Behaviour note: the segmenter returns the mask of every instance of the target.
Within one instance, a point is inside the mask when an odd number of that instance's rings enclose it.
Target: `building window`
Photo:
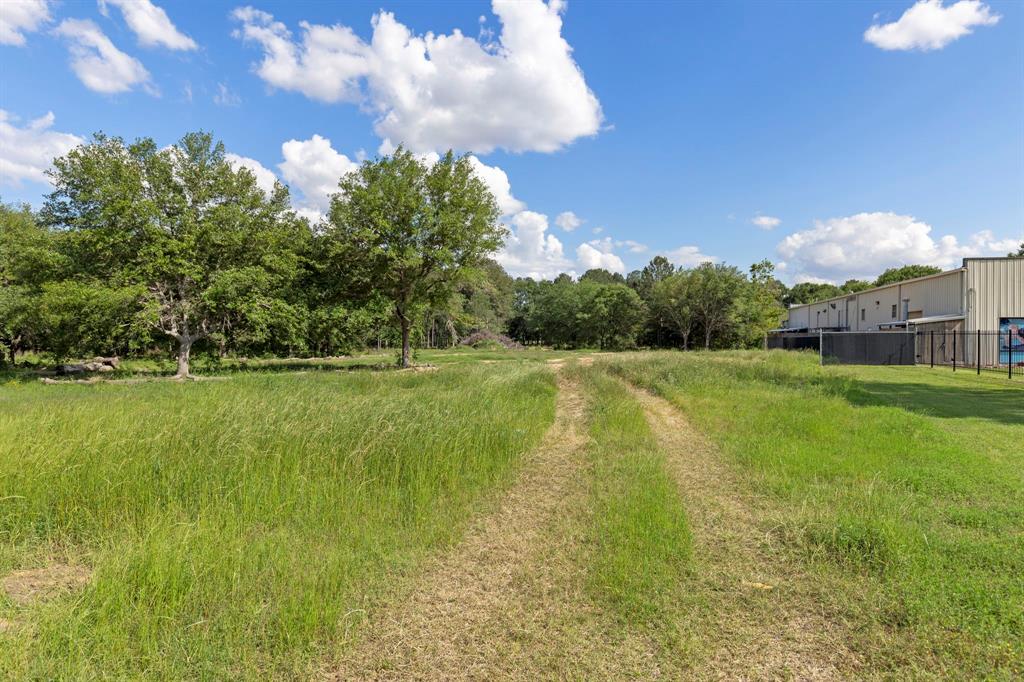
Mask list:
[[[865,308],[862,308],[860,317],[861,321],[864,321],[865,320],[866,310]]]
[[[892,319],[896,319],[897,315],[897,304],[892,304],[891,309],[891,315]]]

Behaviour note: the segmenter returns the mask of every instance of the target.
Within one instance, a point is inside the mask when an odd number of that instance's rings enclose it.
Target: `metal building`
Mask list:
[[[961,268],[812,303],[791,306],[780,333],[792,333],[826,331],[880,331],[893,330],[927,332],[955,331],[962,332],[999,330],[1011,320],[1024,318],[1024,258],[965,258]]]

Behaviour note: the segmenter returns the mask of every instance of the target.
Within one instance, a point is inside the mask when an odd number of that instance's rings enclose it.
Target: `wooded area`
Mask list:
[[[0,340],[6,363],[31,350],[59,363],[72,357],[176,355],[179,375],[187,376],[191,354],[232,355],[333,356],[371,347],[401,347],[400,364],[408,366],[414,347],[445,347],[462,342],[542,344],[562,348],[702,347],[735,348],[759,346],[765,331],[778,325],[785,304],[814,300],[829,292],[863,289],[872,283],[853,280],[841,286],[803,283],[788,289],[773,276],[773,265],[767,259],[744,271],[722,263],[679,269],[661,255],[626,276],[599,269],[543,281],[510,277],[494,259],[506,235],[495,200],[467,158],[449,153],[430,165],[404,149],[364,163],[340,180],[328,217],[315,225],[292,211],[288,188],[278,183],[268,196],[247,168],[232,169],[221,145],[207,133],[191,133],[163,150],[150,138],[127,142],[100,134],[53,162],[52,189],[38,213],[27,206],[0,205]],[[880,277],[903,278],[928,272],[923,266],[912,266]]]

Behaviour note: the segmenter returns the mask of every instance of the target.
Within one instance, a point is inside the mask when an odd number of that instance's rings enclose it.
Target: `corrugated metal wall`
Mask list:
[[[963,281],[964,273],[961,269],[938,277],[903,284],[900,299],[909,299],[908,310],[912,312],[921,311],[921,317],[962,314],[963,300]]]
[[[789,328],[804,328],[810,326],[808,316],[809,306],[805,305],[800,305],[789,308],[788,313],[788,322],[786,326]]]
[[[901,314],[899,295],[899,285],[891,285],[887,287],[858,294],[856,321],[855,325],[850,328],[854,331],[866,331],[877,330],[880,324],[898,321]],[[896,316],[892,315],[892,305],[896,305]],[[864,321],[861,320],[861,311],[863,311]]]
[[[997,330],[1001,317],[1024,317],[1024,259],[965,259],[967,305],[966,318],[968,331],[979,330]]]
[[[847,327],[852,331],[878,330],[879,325],[903,320],[904,310],[903,300],[908,299],[907,310],[916,317],[966,314],[965,330],[997,330],[1000,317],[1024,317],[1024,259],[966,259],[966,269],[950,271],[939,276],[889,286],[857,294],[855,302],[844,297],[789,308],[788,327],[793,328]],[[892,313],[892,305],[896,305],[896,317]]]

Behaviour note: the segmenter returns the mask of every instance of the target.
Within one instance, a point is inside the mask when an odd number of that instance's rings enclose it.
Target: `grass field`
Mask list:
[[[417,657],[425,676],[551,678],[690,677],[1013,678],[1024,674],[1024,388],[1003,378],[910,367],[820,367],[811,355],[778,352],[578,354],[524,352],[423,352],[419,360],[439,367],[433,372],[314,371],[319,367],[267,362],[208,381],[52,386],[14,380],[0,386],[0,589],[0,676],[15,679],[307,679],[326,675],[398,678],[414,674]],[[19,596],[12,578],[56,567],[80,578],[60,593]],[[569,392],[580,408],[554,407]],[[323,369],[347,369],[339,359]]]
[[[271,677],[300,672],[322,643],[339,639],[390,574],[409,570],[425,550],[450,544],[483,495],[507,483],[520,455],[536,443],[552,419],[554,394],[552,376],[541,368],[509,364],[498,367],[460,366],[441,373],[254,375],[184,385],[167,382],[109,386],[18,386],[0,389],[0,574],[57,561],[91,566],[93,581],[79,596],[19,610],[0,605],[0,618],[26,622],[0,650],[0,676],[11,678],[155,677]]]

